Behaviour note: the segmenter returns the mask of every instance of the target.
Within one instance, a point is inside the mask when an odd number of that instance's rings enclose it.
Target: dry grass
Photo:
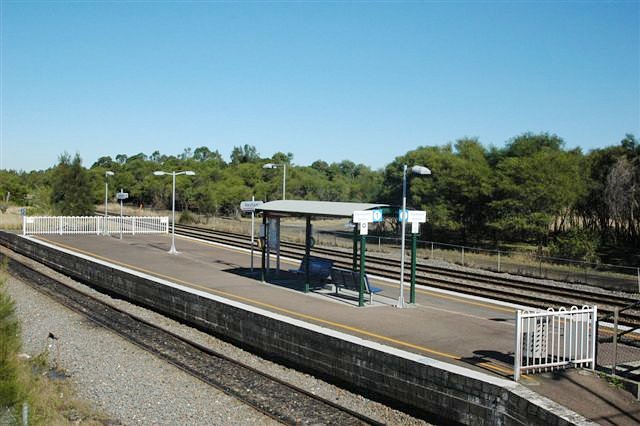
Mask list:
[[[103,425],[107,423],[108,417],[92,408],[89,403],[77,398],[74,384],[67,380],[68,375],[62,370],[51,365],[49,361],[49,353],[45,351],[37,356],[29,359],[19,356],[20,346],[20,336],[15,333],[17,325],[13,303],[3,290],[7,277],[4,266],[0,266],[0,311],[4,314],[0,318],[0,341],[9,342],[4,348],[4,352],[0,353],[5,371],[12,371],[8,376],[0,378],[0,387],[10,407],[0,406],[0,424],[22,424],[23,408],[27,409],[28,425],[65,425],[82,423],[88,425]]]
[[[27,391],[27,402],[29,406],[29,425],[65,425],[81,423],[85,425],[104,425],[108,419],[107,415],[94,409],[89,402],[77,398],[77,391],[75,385],[68,380],[64,370],[50,366],[47,361],[49,357],[47,352],[43,352],[32,360],[24,361],[20,369],[19,379],[21,384]]]
[[[20,207],[10,206],[5,213],[0,213],[0,229],[11,230],[16,230],[22,228],[22,217],[20,214]]]

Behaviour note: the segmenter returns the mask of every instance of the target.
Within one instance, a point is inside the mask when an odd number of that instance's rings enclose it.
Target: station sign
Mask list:
[[[408,211],[408,222],[413,223],[422,223],[426,222],[426,211]]]
[[[372,222],[376,223],[384,221],[382,209],[375,209],[370,211],[372,211]]]
[[[353,223],[366,223],[373,222],[373,211],[369,210],[365,210],[367,211],[354,211],[353,214]]]
[[[124,192],[119,192],[116,194],[117,200],[125,200],[129,198],[129,194]]]
[[[398,215],[398,221],[401,222],[406,221],[410,223],[422,223],[426,222],[426,211],[404,210],[404,215],[402,210],[399,210]]]
[[[240,209],[244,212],[250,213],[255,211],[255,209],[262,205],[264,201],[258,200],[250,200],[248,201],[242,201],[240,204]]]

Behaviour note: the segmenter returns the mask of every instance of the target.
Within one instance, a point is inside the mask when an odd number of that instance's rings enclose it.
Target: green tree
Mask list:
[[[51,200],[54,208],[59,214],[75,216],[93,215],[96,201],[94,198],[93,185],[90,175],[86,169],[82,166],[82,162],[78,153],[73,159],[66,152],[59,157],[59,163],[56,168],[52,171],[52,180],[51,185],[52,189]]]
[[[412,207],[426,210],[430,227],[438,235],[458,238],[464,241],[471,236],[478,238],[483,234],[486,220],[486,207],[492,192],[492,171],[486,157],[486,152],[476,139],[462,139],[456,142],[455,148],[450,144],[439,147],[420,147],[394,160],[385,170],[382,199],[392,204],[401,205],[403,164],[407,164],[409,169],[414,165],[425,165],[433,172],[431,176],[417,178],[408,173],[407,177],[407,204]]]
[[[243,163],[254,162],[261,160],[259,156],[255,147],[250,145],[245,144],[243,147],[234,147],[230,156],[231,160],[231,164],[235,165]]]
[[[495,197],[490,204],[492,219],[490,226],[505,238],[520,240],[534,239],[538,243],[543,244],[547,241],[554,223],[572,214],[574,208],[578,201],[586,192],[586,186],[581,173],[581,155],[579,151],[567,152],[552,148],[544,148],[529,155],[504,158],[498,165]]]

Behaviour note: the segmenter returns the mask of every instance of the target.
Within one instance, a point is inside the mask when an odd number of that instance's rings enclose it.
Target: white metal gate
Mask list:
[[[518,380],[523,372],[539,372],[562,368],[569,365],[580,366],[588,365],[594,370],[597,336],[597,306],[580,308],[573,306],[568,310],[563,307],[556,311],[552,308],[542,311],[525,311],[517,310],[516,315],[516,342],[514,364],[514,380]]]
[[[23,216],[23,235],[46,234],[56,234],[60,235],[69,234],[114,234],[119,233],[136,235],[134,234],[168,233],[168,226],[169,222],[168,217],[154,217],[118,216],[76,216],[33,217]]]

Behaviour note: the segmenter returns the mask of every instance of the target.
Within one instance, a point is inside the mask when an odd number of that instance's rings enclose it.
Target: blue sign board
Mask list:
[[[384,221],[382,209],[373,209],[372,211],[373,221],[374,223],[378,222],[382,222]]]

